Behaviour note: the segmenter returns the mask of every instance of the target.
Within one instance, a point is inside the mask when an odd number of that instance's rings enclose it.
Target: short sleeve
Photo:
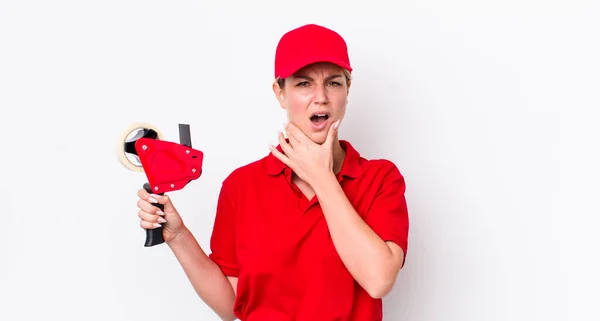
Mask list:
[[[394,164],[390,162],[383,176],[380,186],[368,211],[365,216],[365,222],[385,241],[391,241],[399,245],[403,249],[405,259],[408,246],[409,218],[407,204],[405,196],[406,187],[404,178]]]
[[[212,235],[210,241],[211,254],[209,256],[220,268],[223,273],[227,276],[231,276],[238,277],[239,271],[236,256],[236,211],[228,185],[224,183],[219,194],[217,205],[215,218]]]

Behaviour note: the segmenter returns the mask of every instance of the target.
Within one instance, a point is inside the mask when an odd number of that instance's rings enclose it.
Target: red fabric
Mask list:
[[[352,72],[350,64],[347,46],[344,39],[336,32],[327,28],[313,24],[308,24],[292,30],[283,35],[278,44],[276,49],[275,64],[275,77],[286,78],[303,67],[312,63],[321,62],[330,62],[338,65]]]
[[[382,299],[372,299],[358,284],[345,267],[334,246],[322,211],[316,199],[308,200],[291,181],[291,170],[270,154],[264,158],[235,170],[224,180],[218,202],[216,217],[210,244],[212,253],[208,256],[219,265],[224,274],[238,277],[237,299],[233,311],[241,321],[328,320],[371,321],[382,320]],[[409,221],[404,193],[405,189],[404,179],[394,164],[386,160],[365,160],[347,141],[340,141],[347,154],[338,179],[350,201],[359,214],[383,239],[396,242],[406,253]]]

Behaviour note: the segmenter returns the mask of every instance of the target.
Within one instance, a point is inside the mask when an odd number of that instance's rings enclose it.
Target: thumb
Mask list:
[[[339,118],[338,120],[333,123],[330,127],[328,133],[325,143],[326,145],[330,147],[332,146],[336,135],[338,131],[339,125],[341,121]]]

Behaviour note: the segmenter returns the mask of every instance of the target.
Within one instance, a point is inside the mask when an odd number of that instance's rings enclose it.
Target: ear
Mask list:
[[[286,109],[285,98],[285,93],[283,89],[281,88],[280,87],[277,81],[278,80],[275,80],[272,85],[272,88],[276,98],[283,109]]]

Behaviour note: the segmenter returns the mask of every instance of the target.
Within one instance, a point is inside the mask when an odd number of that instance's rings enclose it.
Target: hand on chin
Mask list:
[[[330,173],[333,173],[333,145],[337,132],[337,128],[339,124],[338,120],[324,132],[313,132],[307,135],[298,127],[291,123],[286,126],[286,131],[288,135],[287,141],[282,132],[278,132],[278,139],[283,152],[279,152],[273,145],[268,145],[274,155],[288,166],[304,181],[314,188],[314,184],[321,178]]]

